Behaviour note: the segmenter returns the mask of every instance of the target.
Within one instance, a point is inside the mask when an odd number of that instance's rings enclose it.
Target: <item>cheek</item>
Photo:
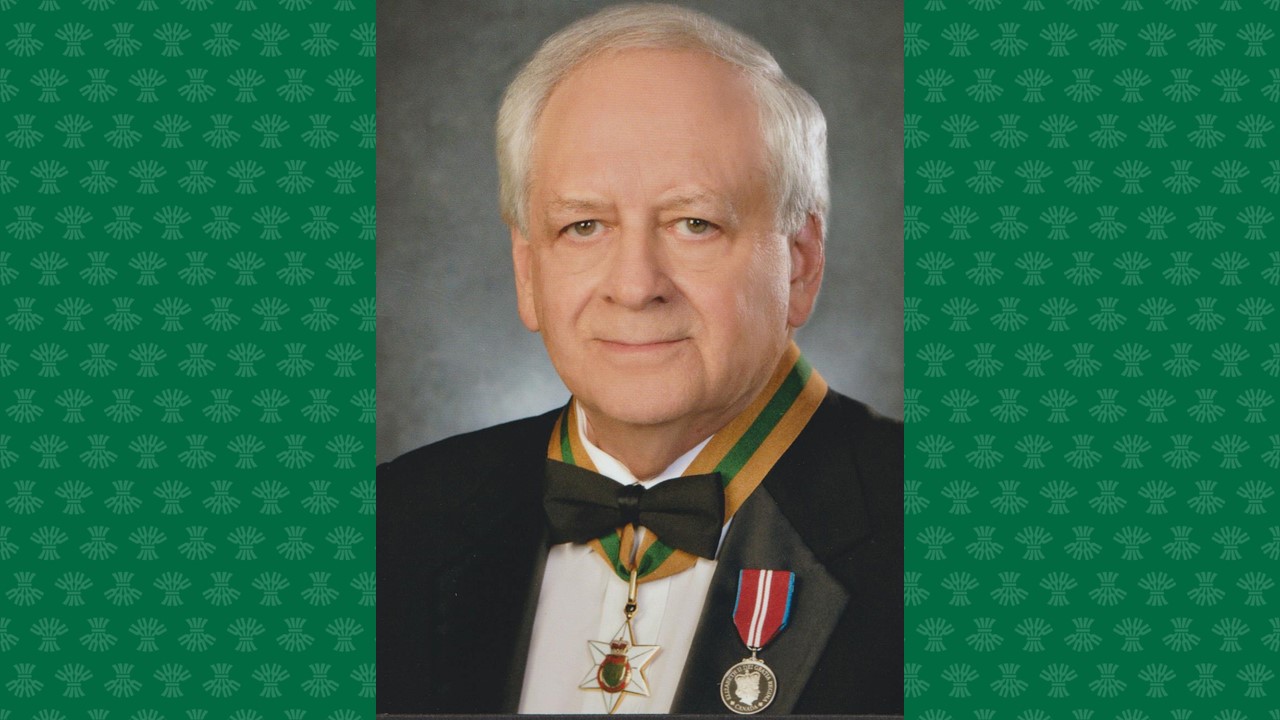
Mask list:
[[[569,277],[554,264],[544,257],[535,266],[533,281],[536,288],[536,311],[545,336],[554,337],[566,336],[578,317],[590,293],[582,289],[590,286],[579,278]]]
[[[695,302],[702,320],[716,339],[719,354],[726,358],[739,357],[745,359],[764,346],[772,347],[785,332],[789,285],[785,272],[770,253],[760,253],[749,262],[719,277],[712,292],[705,278],[693,293],[697,293]]]
[[[757,330],[762,333],[779,326],[787,314],[789,292],[788,261],[785,248],[771,243],[762,243],[745,275],[745,280],[739,288],[746,321],[754,325]]]

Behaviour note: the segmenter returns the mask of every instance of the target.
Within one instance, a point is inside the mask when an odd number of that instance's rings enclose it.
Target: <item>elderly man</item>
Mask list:
[[[509,227],[520,318],[542,341],[573,399],[562,409],[422,447],[378,468],[378,712],[478,713],[902,713],[902,426],[827,388],[791,339],[812,312],[823,274],[827,184],[825,120],[812,97],[786,79],[770,54],[752,40],[699,13],[663,5],[613,8],[575,23],[545,42],[507,90],[497,122],[502,210]]]

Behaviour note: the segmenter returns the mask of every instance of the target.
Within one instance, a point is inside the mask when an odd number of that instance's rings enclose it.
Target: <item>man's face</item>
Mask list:
[[[690,51],[630,50],[605,54],[574,69],[552,93],[538,125],[532,167],[527,237],[513,229],[513,247],[521,318],[530,329],[541,333],[556,371],[593,418],[601,415],[632,426],[694,421],[710,434],[747,405],[763,387],[788,343],[791,329],[807,320],[821,276],[821,232],[812,220],[796,241],[775,230],[774,200],[768,187],[757,106],[748,83],[728,64],[708,54]]]

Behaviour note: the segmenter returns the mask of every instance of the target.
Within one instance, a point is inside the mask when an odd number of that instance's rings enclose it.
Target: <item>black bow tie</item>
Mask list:
[[[723,526],[724,504],[722,485],[718,474],[676,477],[649,488],[638,484],[624,485],[597,473],[558,461],[548,460],[546,465],[544,507],[549,523],[551,545],[566,542],[585,542],[607,535],[619,527],[629,524],[646,527],[665,544],[705,558],[714,558]]]

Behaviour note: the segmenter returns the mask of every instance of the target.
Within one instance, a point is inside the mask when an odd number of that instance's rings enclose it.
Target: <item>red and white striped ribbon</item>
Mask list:
[[[734,611],[734,622],[745,645],[754,651],[764,648],[789,622],[790,607],[794,585],[794,575],[791,571],[751,569],[742,569],[740,573],[738,593]]]

